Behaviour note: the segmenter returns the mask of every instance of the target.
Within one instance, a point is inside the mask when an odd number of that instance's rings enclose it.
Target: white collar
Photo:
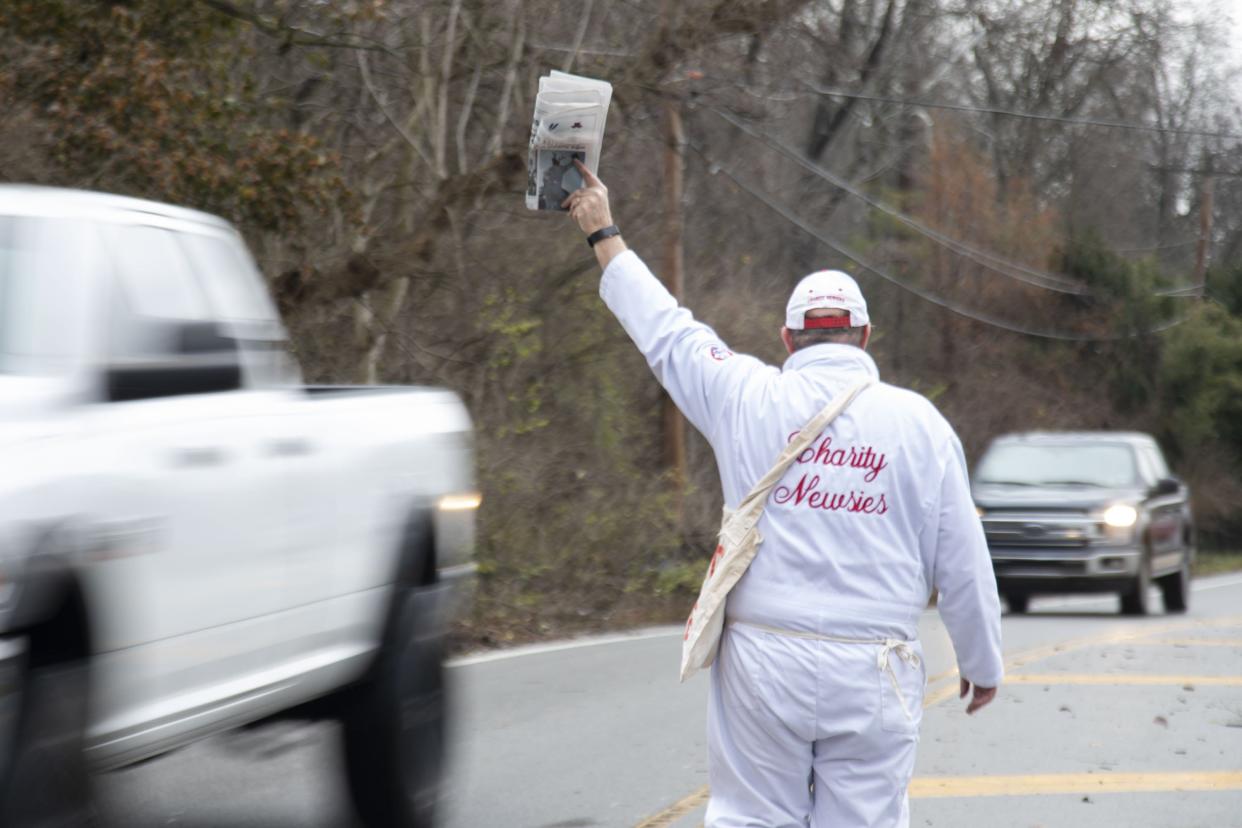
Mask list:
[[[879,375],[878,369],[873,360],[864,350],[853,345],[837,343],[822,343],[802,348],[789,356],[782,366],[782,371],[802,370],[813,366],[817,368],[828,367],[848,373],[861,372],[878,379]]]

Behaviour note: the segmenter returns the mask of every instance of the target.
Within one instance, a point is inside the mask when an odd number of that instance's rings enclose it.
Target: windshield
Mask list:
[[[93,255],[84,223],[74,219],[8,216],[0,215],[0,374],[33,374],[56,373],[63,369],[73,353],[80,350],[84,333],[80,322],[83,299],[81,289],[82,271]]]
[[[1133,450],[1128,444],[1002,444],[989,450],[976,469],[976,483],[984,483],[1035,486],[1059,485],[1116,488],[1137,485],[1137,470]]]
[[[9,217],[0,216],[0,373],[8,372],[7,365],[11,362],[10,353],[13,347],[13,339],[16,322],[15,309],[17,304],[16,289],[16,277],[17,265],[15,261],[19,254],[16,248],[15,237],[15,220]]]

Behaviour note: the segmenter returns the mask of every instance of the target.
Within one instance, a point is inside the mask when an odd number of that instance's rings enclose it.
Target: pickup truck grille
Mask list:
[[[1087,561],[1081,560],[1023,558],[1018,560],[1002,560],[994,561],[995,572],[999,576],[1060,576],[1069,577],[1086,575],[1088,571]]]
[[[1058,548],[1082,548],[1103,536],[1103,525],[1082,515],[1054,514],[1037,514],[1007,515],[988,515],[982,520],[989,547]]]

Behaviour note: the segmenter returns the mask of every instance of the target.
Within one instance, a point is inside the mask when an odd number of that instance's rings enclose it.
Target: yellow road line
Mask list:
[[[706,803],[709,798],[709,786],[704,786],[658,813],[645,819],[634,827],[637,828],[661,828],[671,825],[674,821]]]
[[[1218,628],[1242,625],[1242,616],[1231,616],[1226,618],[1170,621],[1130,631],[1124,631],[1084,637],[1033,648],[1013,654],[1004,663],[1006,674],[1005,683],[1021,683],[1014,674],[1016,669],[1033,662],[1085,648],[1110,644],[1142,644],[1153,636],[1195,628]],[[926,693],[923,705],[925,709],[958,696],[958,682],[953,683]],[[953,670],[933,677],[928,682],[929,688],[939,680],[950,677],[957,678],[957,671]]]
[[[958,670],[955,666],[954,668],[944,671],[933,676],[928,677],[927,681],[928,685],[934,684],[940,681],[950,678],[957,678],[959,674]]]
[[[912,799],[1115,793],[1140,793],[1182,791],[1225,791],[1242,790],[1242,771],[1216,771],[1212,772],[1113,772],[1061,774],[916,777],[910,784],[909,795]],[[674,805],[638,824],[637,828],[663,828],[706,802],[710,793],[705,786]]]
[[[1128,674],[1018,674],[1006,677],[1005,684],[1091,685],[1160,685],[1181,686],[1185,685],[1204,686],[1242,686],[1242,676],[1191,676]]]
[[[959,685],[951,684],[925,694],[923,706],[926,709],[946,700],[957,697],[959,693]],[[1006,683],[1010,680],[1007,678]]]
[[[1159,792],[1178,791],[1221,791],[1242,789],[1242,771],[1134,773],[1096,773],[914,778],[909,789],[910,798],[976,797],[1069,794]]]
[[[1169,639],[1134,642],[1136,644],[1148,646],[1171,646],[1188,647],[1211,646],[1242,647],[1242,638],[1180,638],[1176,639]]]
[[[1154,636],[1194,628],[1216,628],[1236,626],[1242,623],[1242,615],[1223,618],[1211,619],[1181,620],[1161,623],[1130,630],[1084,637],[1034,648],[1015,654],[1005,661],[1005,665],[1008,670],[1039,660],[1088,647],[1107,644],[1136,643]]]

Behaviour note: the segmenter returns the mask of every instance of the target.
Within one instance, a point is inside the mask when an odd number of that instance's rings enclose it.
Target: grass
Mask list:
[[[1242,550],[1217,550],[1207,551],[1199,550],[1193,569],[1193,575],[1197,577],[1242,571]]]

